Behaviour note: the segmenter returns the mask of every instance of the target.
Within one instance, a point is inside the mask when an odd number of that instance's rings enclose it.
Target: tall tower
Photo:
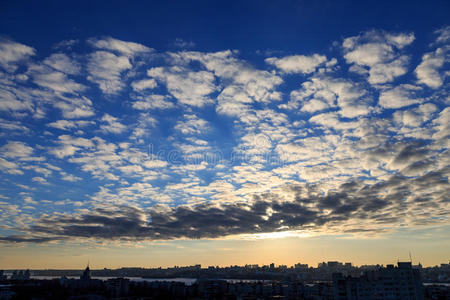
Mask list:
[[[90,272],[89,263],[88,264],[82,275],[80,276],[80,280],[86,281],[91,280],[91,276]]]

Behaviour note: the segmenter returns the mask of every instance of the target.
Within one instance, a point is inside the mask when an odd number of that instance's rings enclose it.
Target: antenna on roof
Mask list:
[[[409,258],[411,263],[412,263],[411,252],[410,250],[409,252]]]

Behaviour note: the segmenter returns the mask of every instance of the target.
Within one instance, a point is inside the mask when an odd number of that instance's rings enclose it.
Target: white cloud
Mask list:
[[[1,132],[0,136],[4,135],[19,134],[25,135],[26,134],[30,131],[25,125],[18,121],[7,120],[5,119],[0,118],[0,127],[3,131],[3,135]]]
[[[301,73],[306,74],[314,72],[317,68],[319,66],[327,62],[327,56],[316,54],[310,56],[298,55],[288,56],[280,58],[271,57],[266,59],[265,62],[274,65],[279,69],[287,73]]]
[[[34,177],[33,176],[32,181],[35,182],[42,184],[47,185],[49,184],[46,179],[45,179],[41,177]]]
[[[87,67],[90,74],[88,77],[89,80],[99,85],[99,88],[106,94],[116,94],[124,88],[125,84],[122,80],[121,73],[132,68],[129,58],[125,56],[118,56],[112,53],[104,51],[98,51],[90,54]]]
[[[49,66],[58,71],[68,74],[72,75],[76,75],[80,73],[81,69],[80,65],[76,62],[63,53],[55,53],[50,56],[43,61],[43,63]]]
[[[134,91],[142,91],[146,89],[153,89],[157,86],[157,82],[153,79],[145,79],[137,81],[136,81],[131,84]]]
[[[437,140],[441,139],[445,140],[445,147],[449,148],[448,147],[450,131],[450,107],[447,107],[440,112],[438,117],[434,120],[433,119],[433,123],[435,126],[435,132],[432,137]]]
[[[408,67],[408,56],[402,54],[401,50],[406,46],[412,43],[415,39],[414,34],[410,33],[391,34],[380,31],[370,31],[360,35],[347,38],[343,41],[344,57],[349,64],[353,64],[350,70],[355,71],[360,74],[364,73],[362,68],[368,68],[368,81],[372,84],[381,84],[391,82],[397,77],[406,74]],[[359,66],[359,68],[352,67]]]
[[[224,88],[217,98],[218,104],[215,109],[219,113],[231,116],[243,117],[248,109],[250,103],[255,102],[269,103],[272,101],[277,101],[281,100],[281,94],[274,90],[276,86],[280,85],[283,81],[280,77],[270,72],[256,69],[243,61],[236,58],[235,52],[229,51],[224,51],[215,53],[185,52],[171,54],[172,59],[176,62],[183,64],[193,61],[198,61],[208,70],[214,73],[215,76],[219,78]]]
[[[241,142],[236,148],[236,150],[244,152],[245,155],[258,155],[266,153],[272,148],[272,142],[268,136],[264,134],[258,133],[259,134],[252,133],[248,133],[241,138]]]
[[[388,82],[392,82],[396,77],[406,74],[408,70],[407,65],[409,60],[407,56],[402,56],[396,59],[389,63],[381,64],[377,64],[370,68],[369,73],[369,77],[368,81],[372,84],[380,84]]]
[[[137,124],[133,130],[132,135],[131,137],[135,139],[140,143],[143,143],[142,137],[143,137],[150,134],[152,128],[154,128],[158,122],[154,117],[147,113],[140,113],[139,115]]]
[[[411,44],[415,39],[415,37],[413,33],[403,34],[405,33],[392,34],[388,34],[390,33],[386,34],[386,38],[388,42],[394,45],[400,49]]]
[[[450,26],[447,26],[437,30],[436,31],[435,33],[439,35],[438,36],[436,40],[436,42],[441,43],[445,43],[450,42]]]
[[[53,46],[53,49],[64,49],[71,50],[73,46],[79,43],[79,40],[77,39],[67,39],[69,40],[64,40],[57,43]]]
[[[148,53],[154,50],[138,43],[130,42],[123,41],[109,37],[102,39],[90,39],[89,42],[96,48],[119,52],[123,55],[132,56],[144,53]]]
[[[69,93],[73,94],[82,91],[87,88],[83,85],[78,83],[71,79],[65,74],[61,72],[52,70],[48,67],[41,65],[34,65],[29,68],[29,72],[33,78],[33,81],[38,85],[42,87],[47,88],[59,93]]]
[[[443,83],[443,75],[439,74],[439,69],[442,68],[445,62],[447,53],[450,48],[446,47],[444,48],[438,48],[435,52],[431,52],[427,53],[422,57],[422,61],[415,70],[415,72],[419,82],[425,84],[430,87],[435,89],[440,87]]]
[[[75,128],[78,126],[74,123],[76,122],[65,120],[57,120],[59,121],[52,122],[48,124],[47,125],[47,126],[55,128],[62,130],[70,130]]]
[[[180,38],[176,38],[172,43],[173,46],[179,48],[188,49],[186,48],[191,48],[195,47],[195,43],[191,41],[186,41]]]
[[[407,84],[403,84],[391,89],[381,92],[379,99],[379,105],[385,108],[389,108],[394,109],[409,106],[417,103],[421,103],[423,100],[415,97],[415,93],[413,93],[421,88],[416,86]]]
[[[60,95],[56,98],[60,101],[54,101],[53,106],[61,110],[64,118],[72,119],[92,117],[95,114],[92,105],[92,101],[84,96],[80,97],[67,97]]]
[[[370,103],[371,99],[366,91],[359,85],[348,80],[328,77],[313,77],[308,81],[304,82],[301,89],[291,92],[289,104],[280,106],[289,109],[296,109],[302,104],[301,111],[311,112],[312,113],[330,108],[339,107],[339,114],[344,117],[352,118],[368,114],[371,110]]]
[[[32,147],[30,147],[24,143],[23,142],[11,141],[7,141],[9,142],[1,147],[0,148],[0,154],[5,157],[10,158],[26,158],[31,156],[34,151]]]
[[[323,101],[315,99],[312,99],[312,100],[305,102],[306,103],[302,106],[301,111],[303,111],[311,113],[321,111],[326,109],[330,107],[331,106],[327,103]]]
[[[35,49],[31,47],[18,43],[8,40],[0,39],[0,64],[6,71],[12,72],[17,69],[16,63],[26,59],[31,56],[35,55]]]
[[[75,176],[71,174],[67,174],[66,172],[61,172],[62,177],[60,178],[65,181],[74,182],[82,180],[82,178]]]
[[[34,111],[34,106],[32,102],[30,101],[18,99],[17,95],[11,91],[4,89],[0,88],[0,111]]]
[[[344,57],[348,63],[354,63],[359,65],[368,66],[373,66],[380,63],[390,60],[394,57],[393,52],[392,46],[386,44],[374,43],[368,43],[366,44],[358,45],[353,49],[345,54]]]
[[[0,157],[0,169],[4,172],[11,174],[20,175],[24,173],[20,170],[20,169],[19,165],[14,162],[9,161],[4,159]]]
[[[140,110],[161,109],[167,109],[172,108],[175,106],[173,102],[169,101],[173,98],[172,97],[167,95],[153,95],[155,94],[143,97],[139,96],[135,98],[139,101],[135,101],[132,106],[135,109]]]
[[[167,68],[159,67],[148,70],[147,74],[152,77],[164,83],[169,91],[180,103],[198,107],[215,102],[208,96],[216,90],[214,75],[210,72],[204,71],[195,72],[176,66],[175,67]]]
[[[71,156],[75,154],[75,152],[79,151],[83,149],[88,149],[94,147],[94,145],[92,141],[88,139],[82,138],[81,137],[75,138],[69,135],[61,135],[58,138],[57,144],[61,144],[57,147],[51,148],[50,147],[49,152],[59,158],[63,158],[67,156]]]
[[[24,202],[28,204],[34,204],[34,205],[38,204],[38,202],[34,200],[33,199],[31,196],[28,196],[24,198]]]
[[[104,124],[100,125],[101,130],[105,133],[110,133],[119,134],[125,131],[126,130],[126,126],[117,121],[119,119],[108,114],[104,114],[101,120]]]
[[[393,114],[395,122],[396,122],[404,126],[412,127],[416,127],[420,126],[425,122],[431,119],[432,114],[437,111],[437,107],[431,103],[427,103],[421,105],[416,108],[401,111],[397,111]]]
[[[174,128],[182,133],[186,135],[189,134],[203,134],[208,132],[212,129],[211,128],[208,122],[205,120],[199,118],[195,115],[191,114],[191,115],[184,114],[184,120],[182,120],[178,121]]]
[[[164,168],[168,165],[166,161],[159,160],[153,159],[152,160],[148,160],[144,161],[143,166],[146,168]]]
[[[316,115],[310,118],[309,121],[311,123],[321,125],[327,128],[331,128],[337,130],[343,130],[354,129],[358,127],[359,123],[354,121],[341,121],[337,113],[333,112],[334,113],[324,113]]]
[[[47,124],[48,127],[56,128],[57,129],[69,131],[76,128],[86,126],[95,122],[91,121],[84,121],[64,120],[57,120],[59,121],[52,122]]]

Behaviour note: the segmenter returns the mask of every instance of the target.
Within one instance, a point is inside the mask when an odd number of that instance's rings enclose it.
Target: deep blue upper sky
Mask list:
[[[265,49],[274,49],[294,52],[299,51],[312,51],[329,46],[329,41],[357,34],[362,31],[374,29],[413,31],[418,35],[430,32],[447,24],[449,17],[450,5],[448,1],[306,1],[160,1],[112,1],[57,1],[1,1],[0,33],[48,51],[48,46],[61,40],[78,38],[85,39],[94,36],[113,36],[119,39],[138,41],[149,41],[150,46],[161,50],[166,49],[168,41],[178,38],[195,41],[197,47],[208,51],[215,51],[228,48],[244,50]]]

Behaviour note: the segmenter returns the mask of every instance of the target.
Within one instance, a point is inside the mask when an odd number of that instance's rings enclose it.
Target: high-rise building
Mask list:
[[[388,265],[384,268],[366,271],[362,276],[358,277],[344,276],[340,273],[333,274],[333,294],[335,300],[391,300],[420,300],[424,299],[423,289],[420,274],[420,270],[412,268],[411,262],[398,262],[398,266]]]
[[[80,280],[87,281],[91,280],[91,277],[89,265],[88,265],[81,276],[80,275]]]

